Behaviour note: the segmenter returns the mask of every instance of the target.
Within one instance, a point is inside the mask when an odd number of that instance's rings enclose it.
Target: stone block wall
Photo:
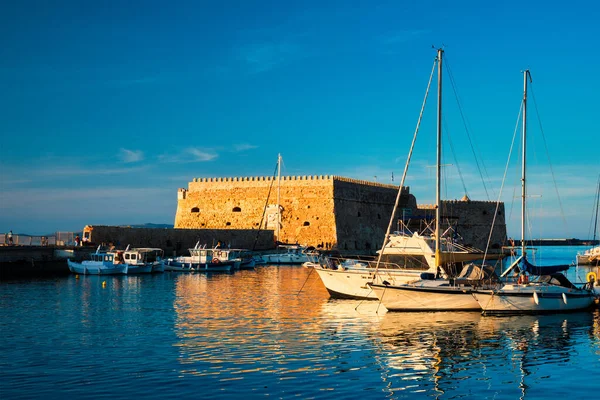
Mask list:
[[[188,189],[178,189],[178,204],[175,219],[175,229],[218,230],[224,231],[268,229],[274,233],[273,239],[285,242],[339,249],[341,252],[357,254],[373,253],[381,247],[398,191],[398,186],[333,176],[284,176],[278,185],[277,178],[270,177],[216,178],[198,178],[189,183]],[[452,224],[468,245],[485,249],[496,204],[492,202],[471,201],[466,199],[459,201],[444,201],[442,207],[442,230]],[[395,218],[396,222],[411,217],[410,228],[418,231],[435,212],[432,206],[418,206],[415,197],[410,194],[409,187],[404,187]],[[504,217],[504,205],[501,203],[490,246],[499,247],[506,241],[506,227]],[[277,230],[277,198],[278,187],[281,216],[281,225]],[[398,230],[398,224],[393,224],[392,231]]]
[[[442,201],[441,220],[441,230],[444,231],[451,225],[455,227],[457,232],[463,239],[465,244],[485,251],[497,206],[497,202],[487,201],[459,200]],[[494,225],[490,242],[490,250],[499,250],[501,246],[506,245],[506,228],[504,212],[504,202],[498,205],[497,215]],[[415,218],[410,224],[410,230],[418,230],[418,226],[423,226],[428,221],[432,221],[435,216],[435,209],[433,205],[420,205],[414,216],[422,219]]]
[[[286,176],[281,178],[279,186],[276,178],[269,177],[221,178],[199,178],[189,183],[188,189],[179,189],[177,211],[175,221],[175,228],[218,229],[271,229],[277,234],[277,212],[278,190],[281,213],[281,221],[278,241],[314,245],[327,242],[336,243],[335,224],[333,209],[333,176]]]
[[[399,186],[381,184],[365,181],[360,181],[338,177],[334,182],[335,221],[337,233],[337,245],[340,251],[359,254],[364,253],[372,253],[381,247],[390,219],[398,193]],[[409,192],[409,188],[404,186],[396,216],[401,215],[403,208],[416,209],[416,199]]]
[[[256,241],[256,250],[273,249],[273,230],[260,231],[249,229],[183,229],[161,228],[133,228],[127,227],[94,225],[85,227],[84,232],[90,230],[90,240],[97,245],[103,243],[107,244],[111,243],[119,248],[125,248],[128,244],[132,247],[151,247],[162,248],[169,256],[175,252],[179,255],[187,255],[187,249],[194,247],[197,242],[208,247],[214,247],[219,240],[233,248],[241,248],[252,249]]]

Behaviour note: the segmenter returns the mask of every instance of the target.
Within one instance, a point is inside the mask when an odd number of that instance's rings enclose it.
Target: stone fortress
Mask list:
[[[188,189],[178,189],[178,200],[174,227],[178,229],[213,230],[253,230],[259,235],[265,230],[264,234],[272,235],[273,241],[304,244],[326,249],[338,249],[341,253],[356,254],[373,254],[381,247],[398,192],[398,186],[334,176],[283,176],[279,179],[271,177],[195,178],[188,185]],[[442,232],[451,225],[467,244],[482,249],[486,247],[497,204],[489,201],[472,201],[465,197],[461,200],[442,202]],[[405,220],[412,231],[423,229],[428,223],[432,226],[432,218],[435,213],[435,206],[420,206],[407,187],[403,187],[395,221]],[[491,249],[497,250],[506,242],[506,228],[504,216],[504,204],[498,206],[497,216],[490,243]],[[233,247],[252,247],[250,243],[229,243]],[[278,203],[280,212],[280,223],[278,228]],[[392,230],[398,230],[398,224],[394,223]]]

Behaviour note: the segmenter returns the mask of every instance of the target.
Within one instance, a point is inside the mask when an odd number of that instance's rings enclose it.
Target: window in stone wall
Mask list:
[[[205,226],[207,224],[203,223],[202,222],[201,226]]]
[[[195,207],[191,209],[191,212],[194,213],[199,213],[200,211],[201,210],[197,207]]]
[[[241,208],[239,207],[234,207],[232,210],[232,212],[241,212]]]
[[[305,221],[303,224],[303,226],[310,226],[310,222],[309,221]]]
[[[230,226],[231,224],[231,222],[227,222],[226,225],[226,226]]]

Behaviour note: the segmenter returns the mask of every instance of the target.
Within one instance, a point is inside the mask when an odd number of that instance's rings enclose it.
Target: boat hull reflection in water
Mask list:
[[[226,399],[231,398],[262,399],[266,397],[335,399],[346,398],[424,398],[429,397],[514,399],[520,397],[546,399],[549,393],[565,393],[566,388],[578,388],[568,398],[592,394],[600,372],[600,340],[598,311],[551,316],[486,317],[476,313],[390,313],[378,301],[332,300],[312,268],[268,266],[226,274],[153,274],[114,276],[71,276],[50,280],[0,283],[1,332],[6,345],[0,353],[0,371],[2,375],[2,399],[29,398],[131,398]]]

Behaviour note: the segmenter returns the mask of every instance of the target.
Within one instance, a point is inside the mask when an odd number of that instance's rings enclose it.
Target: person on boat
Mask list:
[[[13,245],[13,235],[12,230],[10,230],[7,235],[8,243],[8,245]]]
[[[80,235],[76,235],[75,239],[75,243],[76,247],[79,247],[81,242],[81,240],[79,236]]]
[[[123,257],[123,253],[122,251],[118,251],[115,256],[114,263],[115,264],[122,264],[124,261]]]

